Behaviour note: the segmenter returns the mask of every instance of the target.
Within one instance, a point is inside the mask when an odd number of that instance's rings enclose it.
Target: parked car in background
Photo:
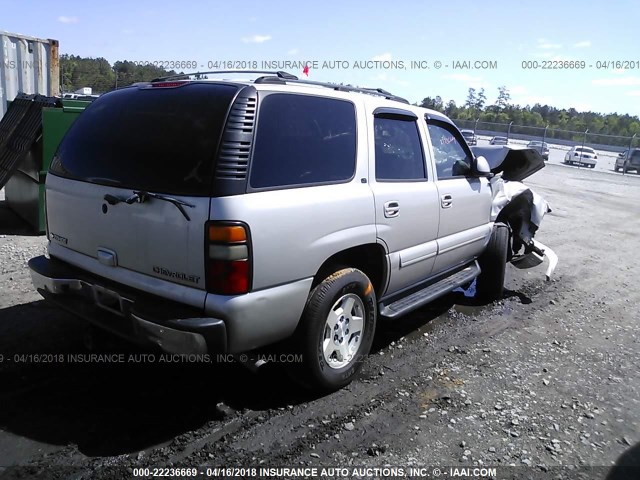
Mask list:
[[[630,170],[634,170],[635,172],[640,174],[640,149],[636,148],[635,149],[627,150],[619,154],[616,160],[614,168],[616,172],[621,170],[625,173]]]
[[[549,158],[549,150],[548,145],[546,142],[538,141],[530,141],[527,145],[528,148],[533,149],[539,152],[544,159],[544,160],[548,160]]]
[[[464,129],[462,130],[461,131],[462,135],[466,141],[469,146],[473,146],[477,145],[477,138],[473,130]]]
[[[574,146],[569,150],[565,156],[564,161],[565,164],[571,164],[581,166],[586,166],[590,168],[594,168],[597,162],[597,154],[592,148],[588,147],[578,146]]]
[[[492,145],[508,145],[509,142],[507,137],[499,136],[494,136],[490,141],[491,146]]]

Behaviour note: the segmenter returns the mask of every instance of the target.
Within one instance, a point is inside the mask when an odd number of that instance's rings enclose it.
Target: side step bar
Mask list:
[[[464,284],[471,281],[479,275],[481,270],[476,260],[474,263],[452,275],[446,277],[437,282],[407,296],[387,305],[380,303],[379,308],[380,314],[385,317],[392,318],[401,316],[426,304]]]

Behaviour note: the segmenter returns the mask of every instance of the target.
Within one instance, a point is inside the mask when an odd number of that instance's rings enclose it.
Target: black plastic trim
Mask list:
[[[234,74],[239,73],[245,74],[250,73],[267,74],[274,75],[278,78],[290,80],[298,80],[298,77],[287,72],[283,71],[253,70],[221,70],[215,71],[208,71],[185,73],[155,78],[149,83],[160,82],[170,80],[177,80],[188,79],[192,76],[196,77],[195,80],[201,80],[203,75],[216,75],[232,73]]]
[[[374,110],[373,115],[377,117],[392,118],[396,118],[416,121],[418,119],[418,115],[413,112],[406,110],[397,108],[387,107],[379,107]]]
[[[223,131],[217,153],[212,192],[214,197],[237,195],[245,193],[247,188],[249,165],[254,139],[258,108],[258,97],[256,89],[250,85],[240,90],[231,105]]]

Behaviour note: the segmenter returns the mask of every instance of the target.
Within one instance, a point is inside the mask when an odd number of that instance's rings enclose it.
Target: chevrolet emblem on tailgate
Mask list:
[[[158,274],[168,277],[186,281],[198,284],[201,276],[192,275],[180,272],[172,271],[163,267],[157,266],[153,266],[153,271]]]
[[[65,245],[69,244],[68,243],[68,239],[64,237],[51,232],[51,238]]]

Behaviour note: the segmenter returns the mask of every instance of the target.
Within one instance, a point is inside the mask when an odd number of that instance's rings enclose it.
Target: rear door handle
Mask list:
[[[453,198],[451,194],[445,194],[441,196],[441,204],[442,208],[449,208],[452,206]]]
[[[384,216],[387,218],[393,218],[398,216],[399,214],[399,202],[397,201],[389,201],[384,204]]]

